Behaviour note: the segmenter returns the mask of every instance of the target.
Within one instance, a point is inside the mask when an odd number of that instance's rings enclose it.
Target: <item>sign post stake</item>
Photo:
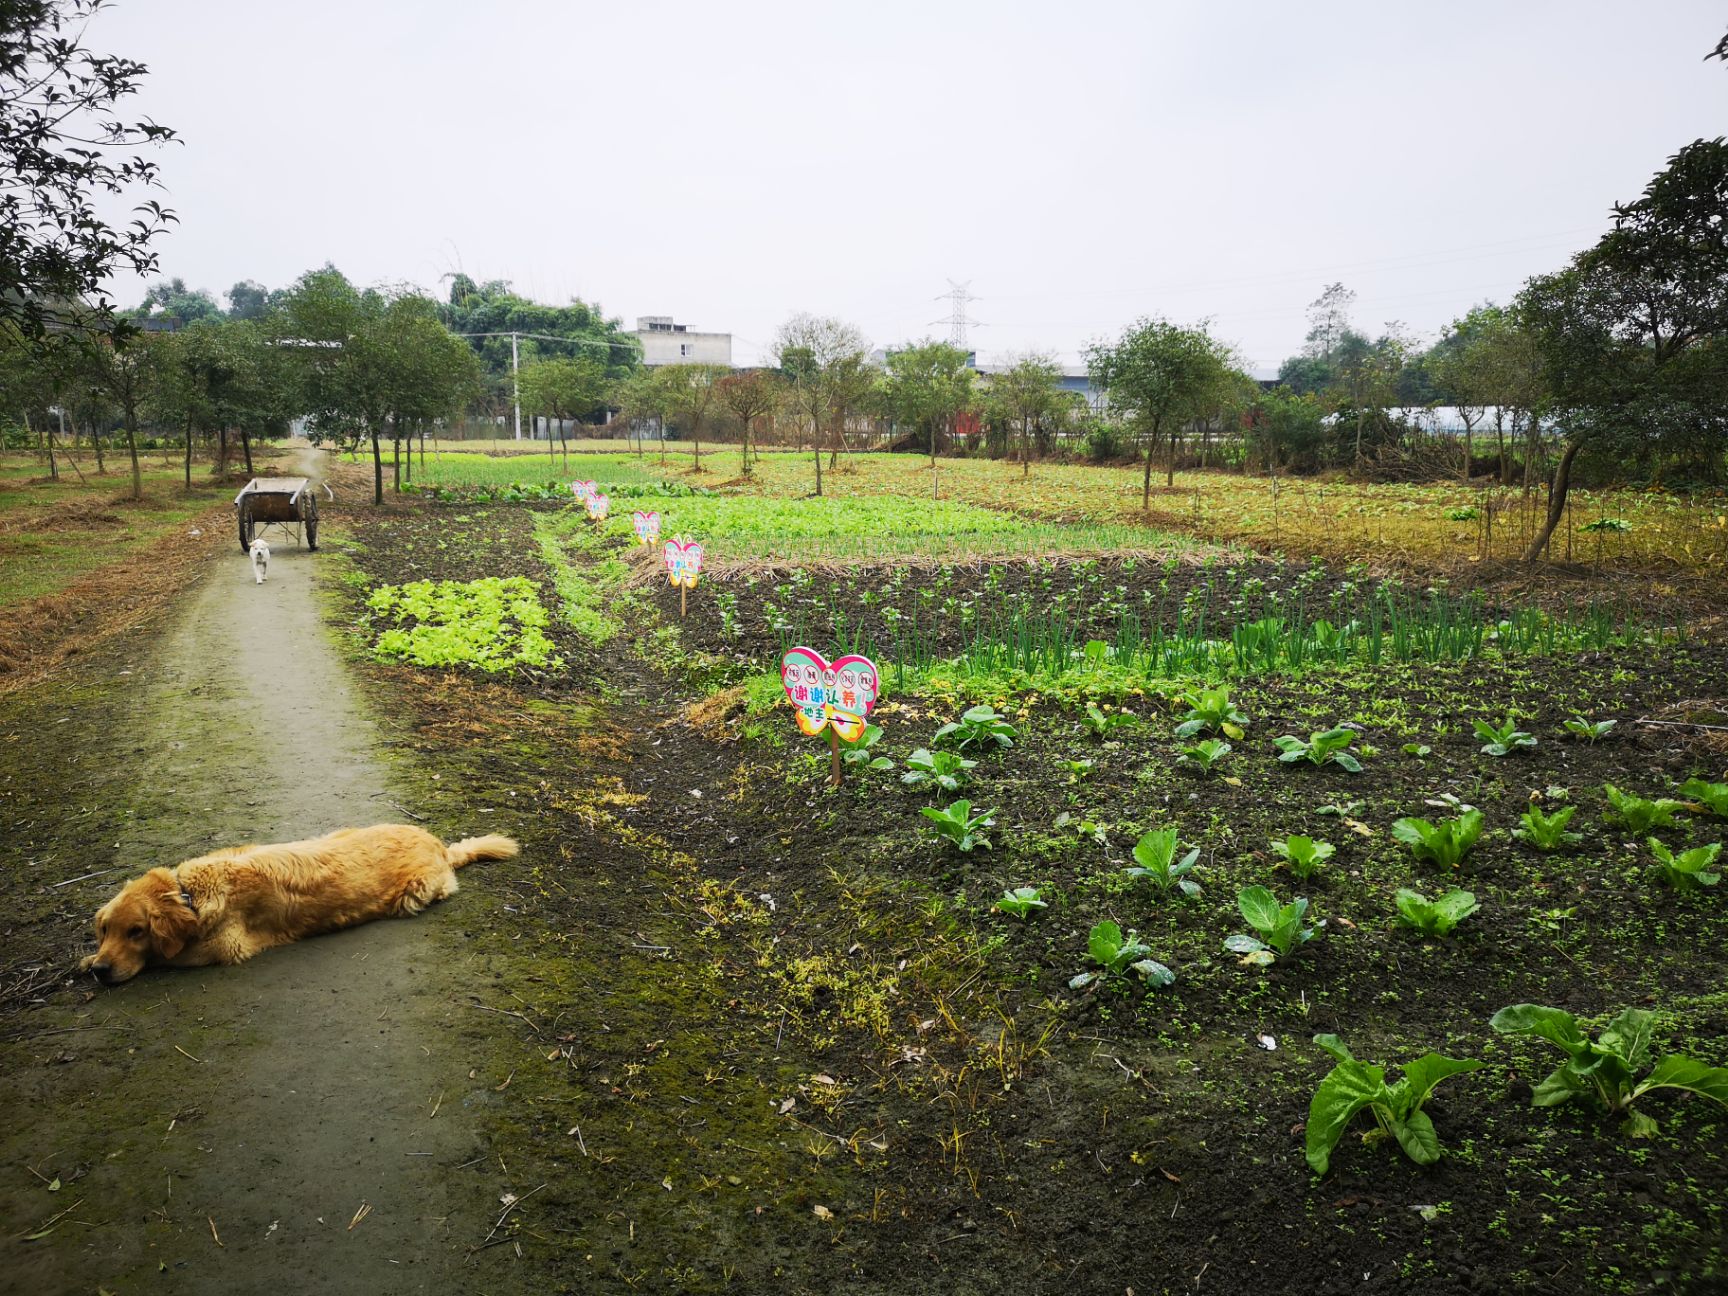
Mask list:
[[[828,734],[831,750],[831,786],[838,788],[842,783],[842,764],[838,734],[831,725],[828,730]]]

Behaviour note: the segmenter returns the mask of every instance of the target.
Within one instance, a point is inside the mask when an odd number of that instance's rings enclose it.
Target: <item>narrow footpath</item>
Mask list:
[[[31,1041],[8,1046],[0,1163],[43,1171],[43,1181],[8,1174],[0,1198],[7,1222],[0,1248],[0,1291],[37,1293],[399,1293],[463,1291],[462,1261],[500,1208],[478,1180],[449,1172],[487,1154],[477,1130],[492,1093],[461,1053],[462,966],[449,955],[463,906],[484,902],[466,893],[416,919],[375,924],[269,953],[240,969],[157,970],[77,1004],[53,1004],[30,1018]],[[135,671],[135,721],[113,737],[115,752],[139,768],[140,802],[100,887],[221,845],[305,838],[342,826],[405,820],[371,743],[371,728],[324,626],[313,577],[319,557],[274,527],[268,582],[259,587],[235,544]],[[304,449],[293,472],[316,470],[319,454]]]

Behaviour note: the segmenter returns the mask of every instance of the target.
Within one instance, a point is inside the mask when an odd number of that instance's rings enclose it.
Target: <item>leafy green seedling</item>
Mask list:
[[[1182,694],[1178,700],[1188,708],[1175,729],[1175,737],[1186,739],[1203,732],[1221,732],[1228,737],[1241,740],[1250,719],[1231,702],[1227,685],[1214,688],[1203,688],[1194,693]]]
[[[1091,759],[1065,760],[1061,763],[1068,772],[1068,782],[1077,783],[1089,777],[1093,773],[1095,766]]]
[[[1280,752],[1278,760],[1289,763],[1305,760],[1317,766],[1331,762],[1352,773],[1361,772],[1360,762],[1345,749],[1354,741],[1355,733],[1346,727],[1336,727],[1313,733],[1307,741],[1289,734],[1273,739]]]
[[[1371,1111],[1380,1132],[1391,1135],[1410,1160],[1425,1166],[1439,1160],[1440,1146],[1431,1119],[1422,1109],[1437,1084],[1450,1076],[1476,1070],[1484,1064],[1476,1059],[1452,1059],[1430,1052],[1403,1067],[1403,1078],[1395,1085],[1387,1085],[1383,1068],[1358,1062],[1334,1034],[1320,1034],[1313,1041],[1337,1060],[1336,1064],[1319,1085],[1312,1100],[1305,1132],[1305,1158],[1315,1174],[1326,1174],[1332,1152],[1350,1121],[1365,1108]]]
[[[1716,783],[1693,777],[1681,785],[1680,792],[1694,802],[1698,803],[1716,817],[1728,818],[1728,783]]]
[[[1427,935],[1441,937],[1448,935],[1463,919],[1478,911],[1480,907],[1473,893],[1455,888],[1433,900],[1416,891],[1405,888],[1397,891],[1395,897],[1398,921]]]
[[[1563,722],[1563,729],[1568,733],[1587,742],[1594,743],[1605,737],[1616,727],[1617,721],[1612,719],[1601,721],[1593,721],[1579,714]]]
[[[1315,811],[1317,815],[1328,817],[1349,818],[1360,813],[1364,807],[1365,802],[1361,800],[1348,800],[1340,803],[1329,803],[1316,807]]]
[[[1594,534],[1611,533],[1622,533],[1629,532],[1632,528],[1631,524],[1623,519],[1605,517],[1579,527],[1581,531]]]
[[[1656,866],[1661,877],[1672,887],[1682,890],[1696,890],[1716,886],[1722,876],[1713,867],[1722,850],[1722,843],[1714,843],[1686,850],[1677,855],[1658,839],[1653,836],[1646,841],[1656,860]]]
[[[1501,1034],[1534,1036],[1553,1043],[1569,1056],[1566,1062],[1533,1088],[1532,1103],[1539,1107],[1555,1106],[1578,1099],[1612,1116],[1624,1116],[1623,1132],[1634,1138],[1654,1134],[1659,1124],[1644,1112],[1631,1110],[1641,1097],[1658,1088],[1672,1088],[1692,1092],[1728,1106],[1728,1068],[1707,1066],[1681,1054],[1669,1054],[1648,1068],[1655,1015],[1647,1010],[1627,1008],[1608,1021],[1593,1041],[1584,1034],[1573,1014],[1560,1009],[1525,1003],[1504,1007],[1491,1018],[1490,1025]]]
[[[1532,804],[1520,817],[1520,826],[1512,831],[1514,836],[1541,851],[1548,852],[1581,842],[1582,834],[1566,830],[1576,811],[1576,807],[1569,805],[1559,807],[1551,814],[1545,814],[1538,805]]]
[[[1290,954],[1317,934],[1318,927],[1302,927],[1309,903],[1305,897],[1299,897],[1290,904],[1280,906],[1270,890],[1254,884],[1240,890],[1237,899],[1238,907],[1244,918],[1257,935],[1233,934],[1224,940],[1226,950],[1242,955],[1245,962],[1266,965]]]
[[[1425,758],[1433,753],[1430,745],[1411,742],[1405,744],[1400,748],[1404,754],[1420,758]]]
[[[990,843],[981,830],[993,825],[994,809],[973,814],[971,803],[963,798],[944,808],[923,807],[921,812],[933,825],[929,831],[948,841],[963,853],[969,853],[976,848],[990,848]]]
[[[1098,970],[1080,973],[1069,981],[1070,988],[1078,989],[1112,975],[1125,975],[1129,970],[1137,973],[1149,986],[1160,987],[1170,985],[1175,979],[1174,973],[1166,966],[1149,958],[1150,947],[1139,940],[1132,928],[1125,936],[1114,921],[1104,920],[1094,926],[1089,932],[1088,953],[1091,960],[1100,965]]]
[[[1068,811],[1058,813],[1052,825],[1059,830],[1068,829],[1102,847],[1108,844],[1107,829],[1105,825],[1096,822],[1082,815],[1078,816]]]
[[[1428,861],[1444,868],[1457,869],[1480,837],[1484,826],[1482,811],[1473,809],[1455,819],[1434,823],[1422,818],[1408,817],[1397,820],[1392,826],[1392,834],[1396,840],[1410,847],[1415,858]]]
[[[901,776],[903,784],[916,787],[926,785],[948,793],[958,792],[968,780],[968,772],[976,766],[976,762],[952,752],[933,752],[921,747],[907,759],[907,772]]]
[[[873,756],[871,751],[882,739],[882,729],[878,726],[868,724],[856,740],[838,739],[843,761],[848,764],[860,764],[871,770],[885,770],[893,767],[893,761],[885,756]]]
[[[1685,802],[1667,798],[1649,800],[1624,792],[1610,784],[1604,784],[1603,789],[1611,807],[1611,815],[1635,833],[1646,833],[1655,829],[1675,827],[1674,814],[1685,807]]]
[[[1095,736],[1102,740],[1106,739],[1119,730],[1130,730],[1138,727],[1141,723],[1140,718],[1132,712],[1124,711],[1106,713],[1093,702],[1087,702],[1083,719],[1086,728]]]
[[[1232,746],[1229,742],[1218,739],[1206,739],[1184,749],[1178,759],[1178,763],[1188,766],[1203,775],[1210,773],[1221,759],[1233,750]]]
[[[1177,831],[1173,828],[1150,831],[1140,837],[1133,850],[1136,865],[1125,870],[1130,879],[1150,879],[1162,892],[1177,889],[1185,896],[1196,896],[1202,888],[1186,876],[1194,867],[1200,853],[1200,847],[1192,847],[1180,861],[1175,860],[1178,847]]]
[[[1499,727],[1481,720],[1472,722],[1475,736],[1485,742],[1480,751],[1491,756],[1502,757],[1520,749],[1535,748],[1538,740],[1531,734],[1516,727],[1516,721],[1509,716]]]
[[[1307,879],[1328,859],[1335,854],[1335,846],[1323,840],[1317,840],[1304,835],[1292,835],[1284,839],[1272,839],[1270,844],[1274,852],[1281,858],[1292,875],[1299,879]]]
[[[940,727],[934,736],[933,743],[939,744],[951,737],[961,751],[974,744],[993,744],[999,749],[1011,746],[1017,731],[989,705],[979,705],[968,709],[959,721],[951,722]]]
[[[999,911],[1011,914],[1023,920],[1027,918],[1031,910],[1047,908],[1047,903],[1042,899],[1039,888],[1028,886],[1022,886],[1004,892],[1003,896],[996,902],[994,908]]]

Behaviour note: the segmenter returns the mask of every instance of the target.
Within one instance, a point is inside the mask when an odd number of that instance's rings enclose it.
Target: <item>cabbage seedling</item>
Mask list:
[[[1438,937],[1445,937],[1465,918],[1478,911],[1480,907],[1473,893],[1459,889],[1453,889],[1433,900],[1414,890],[1405,888],[1397,891],[1395,897],[1398,921],[1426,935]]]
[[[1709,844],[1684,851],[1677,855],[1658,839],[1652,836],[1646,842],[1655,858],[1659,875],[1672,887],[1682,890],[1696,890],[1716,886],[1721,876],[1713,867],[1722,849],[1722,843]]]
[[[1273,851],[1281,858],[1292,875],[1299,879],[1307,879],[1328,859],[1334,855],[1336,848],[1330,843],[1302,835],[1292,835],[1284,839],[1272,839],[1270,843]]]
[[[1023,920],[1027,918],[1031,910],[1047,908],[1047,904],[1041,897],[1040,889],[1030,886],[1022,886],[1004,892],[1003,896],[996,902],[994,908],[999,911],[1011,914]]]
[[[1563,729],[1574,736],[1590,743],[1594,743],[1605,737],[1616,727],[1617,721],[1612,719],[1601,721],[1592,721],[1578,714],[1563,722]]]
[[[1274,743],[1280,750],[1279,761],[1290,763],[1305,760],[1316,766],[1334,762],[1348,772],[1357,773],[1361,770],[1360,762],[1345,749],[1353,742],[1355,735],[1352,730],[1342,727],[1335,727],[1324,731],[1314,732],[1307,741],[1289,734],[1275,738]]]
[[[1225,939],[1224,948],[1243,956],[1244,962],[1265,966],[1290,954],[1317,934],[1318,928],[1301,926],[1309,904],[1305,897],[1299,897],[1290,904],[1280,906],[1271,891],[1256,884],[1240,890],[1236,901],[1244,918],[1258,935],[1233,934]]]
[[[933,752],[921,747],[908,758],[906,773],[901,776],[903,784],[916,787],[928,785],[945,792],[956,794],[968,780],[968,773],[978,763],[951,752]]]
[[[1699,778],[1689,778],[1679,789],[1681,793],[1701,805],[1716,817],[1728,818],[1728,783],[1712,783]]]
[[[1395,1085],[1387,1085],[1383,1068],[1359,1062],[1334,1034],[1315,1035],[1313,1042],[1336,1059],[1336,1064],[1315,1091],[1305,1129],[1305,1155],[1310,1168],[1319,1176],[1328,1172],[1330,1156],[1350,1121],[1364,1109],[1370,1110],[1381,1132],[1392,1136],[1410,1160],[1425,1166],[1438,1161],[1441,1149],[1430,1117],[1422,1109],[1437,1084],[1450,1076],[1476,1070],[1484,1064],[1476,1059],[1452,1059],[1431,1052],[1403,1066],[1403,1078]]]
[[[1535,748],[1538,740],[1528,732],[1517,729],[1515,720],[1509,717],[1499,727],[1484,721],[1472,721],[1476,737],[1485,741],[1480,751],[1491,756],[1502,757],[1520,749]]]
[[[1135,972],[1151,987],[1167,986],[1175,980],[1174,973],[1166,966],[1149,958],[1150,947],[1139,940],[1132,928],[1125,936],[1114,921],[1104,920],[1094,926],[1089,932],[1088,955],[1100,968],[1078,974],[1069,983],[1070,989],[1079,989],[1114,974],[1123,975],[1130,971]]]
[[[969,800],[957,800],[944,809],[925,807],[920,811],[934,825],[928,830],[946,840],[963,853],[969,853],[976,848],[990,849],[990,842],[981,831],[993,825],[994,810],[982,811],[974,816]]]
[[[1222,732],[1228,737],[1241,740],[1250,719],[1230,702],[1228,686],[1220,686],[1215,688],[1204,688],[1194,693],[1182,695],[1178,700],[1188,708],[1175,730],[1175,737],[1186,739],[1203,732]]]
[[[1141,722],[1138,716],[1131,712],[1125,711],[1106,713],[1094,703],[1087,701],[1083,718],[1083,722],[1091,733],[1100,739],[1106,739],[1118,730],[1126,730],[1137,728]]]
[[[933,744],[941,744],[946,738],[953,738],[955,746],[962,750],[975,743],[982,744],[994,743],[999,749],[1011,746],[1017,731],[989,705],[980,705],[967,709],[959,721],[951,722],[940,727],[934,736]]]
[[[1611,807],[1611,814],[1633,832],[1644,833],[1657,829],[1675,827],[1674,814],[1685,806],[1684,802],[1667,798],[1649,800],[1624,792],[1611,784],[1604,784],[1603,789]]]
[[[1484,827],[1484,817],[1480,810],[1472,809],[1455,819],[1434,823],[1422,818],[1408,817],[1397,820],[1391,827],[1395,839],[1409,846],[1416,859],[1428,861],[1444,868],[1457,869],[1480,837]]]
[[[1559,807],[1551,814],[1546,814],[1534,803],[1521,816],[1519,827],[1513,830],[1514,836],[1541,851],[1553,851],[1565,846],[1574,845],[1582,841],[1582,834],[1566,830],[1577,808],[1570,805]]]
[[[1627,1009],[1610,1019],[1593,1041],[1583,1033],[1571,1012],[1528,1003],[1507,1006],[1495,1014],[1489,1024],[1500,1034],[1533,1036],[1552,1042],[1569,1056],[1566,1062],[1533,1088],[1532,1105],[1540,1107],[1556,1106],[1576,1099],[1612,1115],[1626,1117],[1622,1129],[1630,1137],[1649,1136],[1659,1128],[1657,1120],[1631,1108],[1646,1094],[1658,1088],[1673,1088],[1695,1093],[1728,1106],[1728,1067],[1709,1067],[1683,1054],[1669,1054],[1645,1070],[1650,1057],[1655,1014],[1642,1009]]]
[[[1176,829],[1171,828],[1150,831],[1140,837],[1133,850],[1136,866],[1124,870],[1131,879],[1149,879],[1162,891],[1178,890],[1185,896],[1191,897],[1200,894],[1200,886],[1186,876],[1194,867],[1200,853],[1200,847],[1193,847],[1180,861],[1176,860],[1178,842]]]
[[[1223,757],[1233,750],[1231,743],[1218,739],[1207,739],[1184,749],[1178,759],[1178,763],[1186,765],[1203,775],[1209,774]]]
[[[882,739],[882,730],[878,725],[867,725],[856,740],[837,738],[843,762],[850,764],[860,764],[871,770],[886,770],[893,767],[893,761],[885,756],[872,756],[871,751]]]

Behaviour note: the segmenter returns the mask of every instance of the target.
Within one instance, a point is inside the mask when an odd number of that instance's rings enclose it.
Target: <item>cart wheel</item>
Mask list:
[[[254,534],[254,521],[252,517],[249,502],[243,502],[238,511],[238,526],[240,547],[243,553],[249,553]]]
[[[308,550],[316,552],[317,548],[318,516],[316,500],[309,495],[306,500],[307,506],[303,521]]]

